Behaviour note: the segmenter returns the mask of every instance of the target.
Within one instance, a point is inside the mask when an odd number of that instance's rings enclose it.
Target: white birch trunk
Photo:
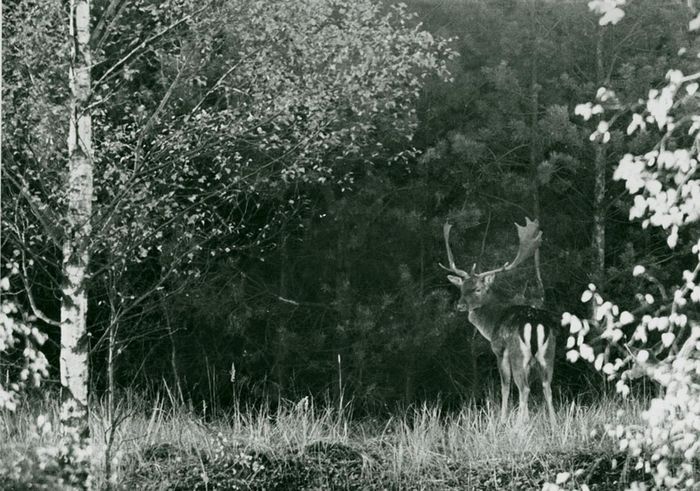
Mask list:
[[[66,238],[63,247],[63,261],[62,265],[63,281],[61,312],[61,331],[60,376],[64,400],[61,422],[64,432],[76,434],[80,441],[86,442],[89,435],[87,406],[88,394],[87,305],[86,277],[89,261],[89,243],[91,232],[91,223],[93,187],[92,133],[90,112],[87,108],[91,94],[91,82],[90,73],[91,57],[89,45],[90,31],[90,0],[70,0],[70,41],[72,46],[69,79],[71,91],[70,122],[68,142],[69,166],[67,194],[68,198]]]

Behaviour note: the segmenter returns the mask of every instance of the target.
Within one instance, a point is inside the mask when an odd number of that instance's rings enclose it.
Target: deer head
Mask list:
[[[470,273],[456,267],[449,241],[449,236],[452,225],[448,223],[443,224],[443,232],[448,260],[448,266],[439,265],[444,269],[455,275],[448,275],[448,280],[460,289],[461,294],[457,306],[457,311],[473,310],[482,306],[487,302],[491,287],[498,273],[512,270],[534,254],[542,240],[542,233],[539,229],[539,223],[526,218],[526,224],[522,226],[516,223],[519,239],[519,247],[515,258],[510,262],[505,263],[502,267],[480,273],[476,273],[476,263],[472,268]]]

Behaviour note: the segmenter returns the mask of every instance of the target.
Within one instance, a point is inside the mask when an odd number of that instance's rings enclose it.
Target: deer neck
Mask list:
[[[468,317],[470,321],[477,329],[483,337],[492,342],[497,326],[497,322],[504,307],[503,305],[489,304],[486,304],[469,310]]]

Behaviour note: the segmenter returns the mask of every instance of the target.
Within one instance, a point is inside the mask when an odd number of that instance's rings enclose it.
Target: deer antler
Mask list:
[[[512,262],[507,262],[500,268],[478,274],[478,276],[483,276],[490,275],[504,271],[509,271],[515,268],[534,254],[540,245],[542,240],[542,232],[539,228],[539,224],[538,220],[532,221],[526,217],[526,223],[523,227],[515,222],[519,238],[519,248],[516,256]]]
[[[448,271],[454,273],[463,278],[469,278],[470,275],[467,272],[456,267],[450,245],[449,240],[449,236],[452,225],[446,222],[443,226],[443,234],[446,247],[447,254],[449,267],[446,267],[439,262],[439,266]],[[474,273],[475,265],[472,270],[472,274]]]

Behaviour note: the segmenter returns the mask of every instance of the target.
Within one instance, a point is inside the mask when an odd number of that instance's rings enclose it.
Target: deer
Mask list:
[[[512,305],[495,296],[491,288],[498,274],[513,270],[534,254],[542,242],[542,233],[539,229],[539,223],[526,218],[526,224],[522,226],[516,223],[519,240],[518,252],[513,260],[494,270],[477,273],[475,263],[469,273],[456,267],[449,240],[452,224],[444,223],[443,232],[449,266],[438,265],[452,274],[447,276],[449,281],[460,289],[460,296],[455,309],[460,312],[468,311],[468,319],[489,343],[497,361],[501,384],[501,421],[506,419],[512,377],[519,391],[519,420],[529,420],[528,399],[530,391],[529,376],[533,369],[539,372],[551,427],[555,428],[556,422],[552,400],[551,382],[553,374],[556,342],[556,330],[557,324],[553,315],[546,311],[526,305]]]

